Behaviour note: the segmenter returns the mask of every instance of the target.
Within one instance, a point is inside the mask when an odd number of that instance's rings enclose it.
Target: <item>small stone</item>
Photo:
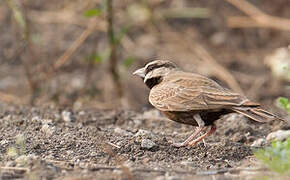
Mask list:
[[[10,142],[5,139],[0,141],[0,145],[2,146],[9,143]]]
[[[73,112],[67,111],[62,111],[61,115],[63,120],[66,122],[73,122],[74,120],[72,113]]]
[[[192,161],[184,160],[186,161],[181,161],[180,164],[186,166],[194,167],[195,165],[196,164]]]
[[[118,127],[117,126],[114,130],[114,132],[120,135],[127,136],[133,136],[133,133],[129,132]]]
[[[154,180],[166,180],[165,177],[166,176],[157,176],[157,178],[156,176]]]
[[[267,143],[266,139],[262,138],[256,140],[250,145],[253,147],[259,147],[263,146]]]
[[[34,116],[34,118],[33,116],[31,120],[34,122],[37,122],[41,120],[39,116]]]
[[[81,116],[86,114],[86,112],[85,111],[82,111],[78,112],[78,115],[82,115]]]
[[[53,135],[53,134],[55,131],[55,127],[48,124],[43,124],[45,125],[42,125],[41,131],[47,135],[49,136]]]
[[[74,152],[72,150],[68,150],[66,151],[67,155],[72,155]]]
[[[217,32],[213,34],[210,38],[210,42],[215,45],[219,45],[223,44],[226,40],[227,38],[227,34],[224,32]]]
[[[28,156],[26,155],[22,155],[18,157],[15,159],[15,163],[16,162],[18,166],[22,166],[28,164],[29,160],[30,160],[32,159]]]
[[[15,161],[9,161],[4,165],[7,167],[15,167],[16,165]]]
[[[242,143],[246,142],[247,138],[242,134],[237,133],[232,136],[233,141],[237,142]]]
[[[146,139],[144,138],[151,139],[155,139],[156,137],[154,134],[149,131],[141,129],[137,130],[139,131],[133,136],[138,137],[142,137],[142,139]]]
[[[288,138],[290,138],[290,130],[279,130],[274,132],[273,132],[269,134],[268,135],[266,139],[268,141],[278,140],[282,141]]]
[[[157,146],[154,142],[148,139],[143,139],[141,142],[141,147],[146,149],[150,149],[156,146]]]

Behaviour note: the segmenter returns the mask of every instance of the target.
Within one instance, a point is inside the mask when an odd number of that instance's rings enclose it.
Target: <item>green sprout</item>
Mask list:
[[[282,175],[290,175],[290,139],[287,140],[283,142],[279,141],[272,142],[272,146],[268,147],[264,149],[260,149],[254,153],[255,157],[261,161],[263,165],[273,171],[278,173]]]
[[[288,114],[290,114],[290,102],[288,98],[283,97],[279,97],[277,102],[278,106],[282,108],[287,111]]]
[[[84,16],[87,17],[95,17],[101,15],[102,12],[101,9],[97,8],[93,8],[95,9],[90,9],[84,12]]]
[[[19,156],[24,154],[26,150],[25,148],[26,146],[26,137],[22,134],[20,134],[15,137],[15,146],[9,147],[6,152],[9,157],[15,158]]]

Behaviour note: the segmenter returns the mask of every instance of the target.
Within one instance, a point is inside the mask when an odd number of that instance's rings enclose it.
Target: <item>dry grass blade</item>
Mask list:
[[[122,156],[117,155],[113,150],[108,144],[104,144],[103,147],[104,147],[104,151],[111,157],[113,157],[120,166],[120,168],[128,180],[134,180],[134,178],[130,170],[127,166],[124,165],[124,160],[120,157]]]
[[[28,168],[16,167],[0,167],[0,170],[6,170],[19,171],[29,171],[29,169]]]
[[[22,100],[20,98],[13,95],[2,92],[0,92],[0,100],[8,103],[17,104],[23,104]]]
[[[258,27],[271,28],[281,30],[285,30],[289,31],[290,29],[290,20],[288,19],[272,16],[265,13],[250,3],[244,0],[225,0],[228,2],[249,16],[250,17],[230,17],[227,19],[227,23],[229,27]]]
[[[170,31],[171,27],[166,24],[163,24],[165,30],[161,30],[166,33],[161,34],[167,37],[172,37],[169,39],[174,40],[174,44],[178,44],[178,46],[182,46],[183,51],[184,50],[189,51],[190,54],[195,56],[194,60],[200,61],[208,65],[207,67],[211,69],[209,70],[216,76],[227,83],[229,87],[238,92],[242,94],[243,94],[243,91],[236,80],[227,69],[220,65],[200,43],[194,36],[193,34],[199,34],[196,30],[190,29],[194,31],[188,32],[187,31],[186,36],[182,35],[171,30]]]
[[[77,14],[67,11],[45,11],[31,10],[28,12],[28,17],[31,21],[42,24],[51,24],[51,23],[75,25],[83,27],[87,27],[90,23],[90,19],[80,18],[79,14]],[[98,22],[95,26],[95,30],[99,30],[100,31],[105,32],[106,30],[107,25],[105,21],[99,18],[98,21]]]
[[[65,52],[61,57],[57,59],[57,60],[54,64],[53,68],[56,69],[57,69],[63,66],[70,58],[73,54],[83,43],[89,36],[91,34],[94,32],[97,23],[94,19],[90,24],[91,25],[88,25],[87,29],[83,31],[83,32],[73,43]]]
[[[32,66],[34,64],[38,61],[37,60],[33,43],[31,35],[31,25],[27,17],[26,2],[19,2],[19,4],[15,1],[11,0],[7,0],[8,7],[10,8],[13,14],[15,22],[16,22],[19,28],[19,32],[21,35],[21,43],[22,47],[21,54],[20,58],[23,64],[24,70],[29,87],[30,87],[31,95],[29,102],[32,106],[33,105],[40,92],[40,82],[38,78],[37,80],[37,76],[33,76],[34,72]]]
[[[216,76],[220,77],[222,79],[234,90],[238,92],[243,94],[243,91],[236,80],[231,74],[228,70],[218,63],[202,46],[196,43],[195,43],[192,49],[199,57],[209,65],[209,67],[214,67],[212,70]]]
[[[254,6],[248,2],[244,0],[225,0],[230,3],[242,11],[246,14],[252,17],[252,18],[263,17],[267,15],[262,11]]]
[[[121,98],[123,95],[123,91],[122,84],[120,78],[119,71],[118,73],[117,50],[117,45],[114,32],[114,13],[113,4],[112,0],[107,0],[107,18],[108,28],[107,33],[110,49],[109,68],[114,84],[117,95]]]

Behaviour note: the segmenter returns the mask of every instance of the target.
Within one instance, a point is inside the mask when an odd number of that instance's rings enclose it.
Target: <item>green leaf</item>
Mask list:
[[[283,97],[279,97],[278,100],[278,106],[284,109],[288,112],[289,115],[290,113],[290,103],[288,98]]]
[[[264,149],[260,149],[255,152],[254,153],[255,157],[260,160],[263,165],[271,170],[281,174],[290,174],[290,139],[287,139],[287,140],[283,142],[279,141],[272,142],[272,146],[268,147],[267,147]]]
[[[289,100],[287,98],[281,97],[280,96],[279,101],[283,107],[286,107],[289,102]]]
[[[90,9],[84,12],[84,16],[86,17],[90,17],[99,16],[101,13],[102,12],[101,9],[97,8],[93,9]]]

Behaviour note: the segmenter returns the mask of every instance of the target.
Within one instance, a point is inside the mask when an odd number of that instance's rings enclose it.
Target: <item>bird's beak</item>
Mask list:
[[[145,67],[141,68],[137,70],[133,73],[133,75],[137,75],[141,77],[141,78],[145,78]]]

